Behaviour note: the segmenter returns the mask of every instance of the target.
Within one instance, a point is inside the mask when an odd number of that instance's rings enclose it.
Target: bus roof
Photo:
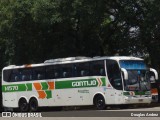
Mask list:
[[[144,60],[142,59],[137,57],[127,56],[115,56],[107,57],[109,56],[104,56],[102,57],[98,56],[96,57],[92,57],[94,58],[88,57],[70,57],[64,58],[52,59],[44,61],[44,63],[33,64],[25,65],[18,66],[14,65],[10,65],[6,67],[3,68],[4,71],[4,69],[8,69],[23,68],[36,67],[41,66],[58,64],[73,63],[89,61],[103,60],[107,59],[119,61],[120,60]]]
[[[110,57],[110,58],[118,61],[121,60],[143,60],[143,59],[136,57],[134,57],[130,56],[132,57],[126,56],[113,56],[115,57]]]

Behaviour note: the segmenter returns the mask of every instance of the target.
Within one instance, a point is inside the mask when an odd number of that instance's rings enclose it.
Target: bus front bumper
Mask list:
[[[151,103],[152,99],[152,96],[125,96],[125,99],[124,97],[125,104],[135,104],[148,103],[148,104]]]

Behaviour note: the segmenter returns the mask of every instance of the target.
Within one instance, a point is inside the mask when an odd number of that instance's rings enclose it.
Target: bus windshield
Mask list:
[[[147,69],[147,68],[143,60],[120,60],[120,64],[121,68],[124,68],[128,70],[136,70],[134,69],[138,70],[142,70]]]
[[[149,74],[150,73],[144,70],[138,70],[140,71],[134,70],[128,70],[128,79],[129,80],[125,81],[125,90],[129,90],[129,91],[133,90],[137,90],[140,91],[138,90],[146,91],[150,90]]]
[[[122,60],[124,61],[120,61],[120,64],[121,68],[125,68],[127,70],[128,74],[128,80],[124,81],[124,89],[128,91],[136,91],[134,90],[141,91],[146,91],[150,90],[149,72],[147,69],[147,68],[144,62],[142,61],[134,61]]]

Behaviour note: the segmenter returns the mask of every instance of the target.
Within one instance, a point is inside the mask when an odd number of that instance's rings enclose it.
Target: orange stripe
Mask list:
[[[43,99],[47,96],[46,95],[45,91],[37,91],[39,95],[40,100],[41,99]]]
[[[158,91],[157,88],[153,88],[152,90],[151,88],[151,93],[153,94],[157,93],[158,95]]]
[[[33,83],[36,90],[41,90],[42,87],[40,83]]]
[[[47,89],[52,90],[54,89],[54,82],[48,82],[49,88]]]

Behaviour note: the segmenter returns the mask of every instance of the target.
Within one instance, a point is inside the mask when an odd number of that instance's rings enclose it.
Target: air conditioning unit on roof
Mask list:
[[[64,58],[52,59],[44,61],[44,63],[50,63],[59,62],[72,61],[77,60],[88,59],[92,59],[89,57],[77,56],[79,57],[70,57]]]

